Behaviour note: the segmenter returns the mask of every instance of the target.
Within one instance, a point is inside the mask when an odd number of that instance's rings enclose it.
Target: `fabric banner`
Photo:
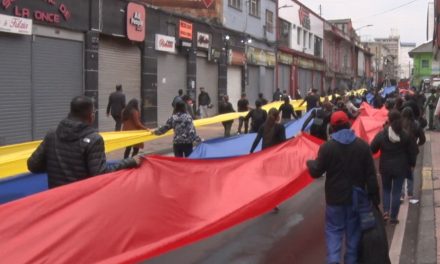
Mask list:
[[[211,158],[234,157],[249,154],[251,148],[254,141],[256,137],[256,133],[252,133],[250,134],[240,135],[227,138],[221,138],[205,141],[195,148],[190,158],[195,159],[207,158]],[[291,138],[298,135],[301,131],[303,125],[306,120],[310,115],[311,111],[298,120],[292,121],[286,124],[285,123],[286,131],[286,138]],[[255,151],[261,151],[261,140],[258,146]],[[312,123],[310,121],[310,126]]]
[[[6,263],[136,263],[176,248],[212,235],[244,221],[267,212],[300,191],[312,182],[312,178],[307,173],[305,161],[316,155],[320,141],[304,134],[284,143],[261,152],[236,158],[217,160],[195,160],[153,156],[147,157],[140,168],[116,172],[82,181],[35,195],[0,206],[0,232],[2,237],[0,245],[0,259]]]
[[[0,147],[0,180],[20,174],[28,172],[26,162],[29,157],[40,143],[42,141],[33,141],[24,143]],[[157,136],[145,131],[125,131],[123,132],[102,132],[101,134],[104,139],[106,152],[110,152],[115,150],[122,149],[128,146],[143,142],[151,141],[164,136],[172,135],[172,130],[163,136]],[[198,127],[215,124],[225,121],[237,119],[247,114],[247,112],[243,112],[241,113],[234,113],[226,114],[194,121],[195,126]],[[290,101],[296,110],[306,110],[306,103],[300,107],[302,100],[295,100]],[[263,108],[267,111],[272,107],[279,108],[282,102],[275,102],[264,106]],[[351,92],[347,94],[359,94],[366,90],[364,88],[359,90]]]

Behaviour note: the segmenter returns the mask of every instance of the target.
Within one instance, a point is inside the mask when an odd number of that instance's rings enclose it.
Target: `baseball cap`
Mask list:
[[[346,113],[342,111],[337,111],[333,113],[331,117],[331,121],[330,122],[332,126],[340,125],[344,124],[349,123],[349,119]]]

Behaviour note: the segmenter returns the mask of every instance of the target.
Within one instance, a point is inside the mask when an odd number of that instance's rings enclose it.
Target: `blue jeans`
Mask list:
[[[414,174],[413,172],[409,172],[411,173],[411,177],[407,178],[406,177],[407,187],[407,195],[409,196],[413,196],[414,194]],[[404,196],[405,192],[404,188],[404,184],[402,184],[402,196]]]
[[[345,261],[346,264],[357,264],[358,246],[361,236],[361,232],[359,218],[352,205],[336,206],[327,205],[326,210],[326,227],[327,257],[327,263],[341,263],[341,253],[343,238],[345,233],[346,246]]]
[[[397,219],[400,207],[400,197],[402,189],[403,184],[405,177],[403,176],[393,178],[392,176],[384,174],[382,177],[383,201],[383,209],[384,213],[390,214],[390,219]]]

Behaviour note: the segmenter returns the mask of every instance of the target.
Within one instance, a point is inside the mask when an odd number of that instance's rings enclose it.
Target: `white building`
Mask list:
[[[435,7],[434,2],[430,2],[428,3],[427,18],[427,41],[429,41],[433,40],[434,28],[435,18],[434,11]]]
[[[401,42],[400,44],[399,65],[399,77],[402,79],[410,78],[411,76],[412,69],[414,65],[413,63],[413,59],[409,57],[409,51],[414,50],[412,49],[416,48],[416,43],[409,43]]]

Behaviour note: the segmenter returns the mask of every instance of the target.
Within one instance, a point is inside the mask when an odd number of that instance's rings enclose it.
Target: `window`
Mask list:
[[[258,17],[260,17],[260,0],[250,0],[249,3],[250,6],[249,11],[250,15]]]
[[[301,30],[302,32],[301,28],[298,27],[297,30],[297,45],[301,45],[301,32],[302,34]]]
[[[312,37],[313,37],[312,33],[309,33],[309,49],[312,49],[312,41],[313,43]]]
[[[273,33],[273,12],[272,12],[268,10],[266,10],[266,31],[272,33]]]
[[[422,68],[429,68],[429,61],[427,60],[422,60]]]
[[[307,46],[307,31],[304,30],[303,35],[303,47],[306,48]]]
[[[291,24],[285,20],[279,19],[280,30],[280,34],[279,39],[281,45],[285,46],[290,47],[290,32]]]
[[[228,2],[229,6],[240,10],[242,9],[241,4],[241,0],[228,0]]]
[[[320,57],[322,56],[322,39],[316,36],[315,37],[314,54],[315,56]]]

